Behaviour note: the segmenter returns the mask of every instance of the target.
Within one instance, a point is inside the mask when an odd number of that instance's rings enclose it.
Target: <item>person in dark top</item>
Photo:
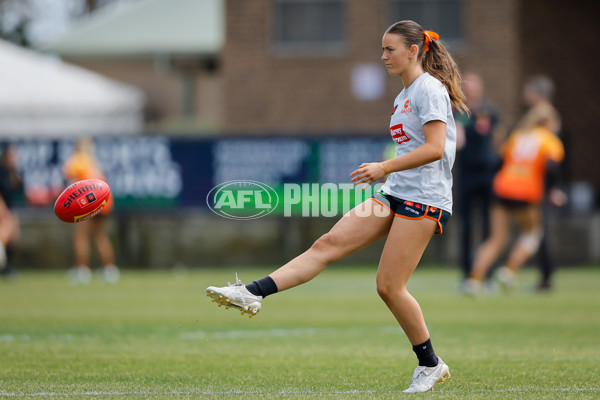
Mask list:
[[[466,97],[466,102],[472,114],[464,114],[456,113],[455,117],[457,126],[457,151],[456,185],[458,209],[461,222],[461,242],[460,261],[463,280],[468,278],[473,259],[473,233],[477,231],[473,224],[473,218],[476,210],[481,213],[481,221],[482,225],[479,231],[482,240],[489,235],[489,211],[492,198],[492,183],[494,175],[500,165],[500,158],[497,151],[498,144],[501,140],[502,130],[499,113],[494,105],[484,97],[484,86],[482,78],[474,72],[466,72],[463,76],[463,91]]]

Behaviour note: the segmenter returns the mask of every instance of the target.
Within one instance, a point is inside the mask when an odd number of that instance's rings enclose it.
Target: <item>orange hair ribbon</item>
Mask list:
[[[424,52],[427,52],[429,49],[429,43],[433,40],[438,40],[440,36],[439,35],[438,33],[432,31],[424,30]]]

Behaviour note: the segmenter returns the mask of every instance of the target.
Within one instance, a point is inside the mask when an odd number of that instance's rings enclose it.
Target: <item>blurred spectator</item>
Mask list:
[[[561,138],[561,116],[552,103],[555,90],[555,85],[549,77],[542,75],[529,77],[523,88],[523,99],[528,109],[516,125],[516,129],[529,129],[537,125],[544,126]],[[541,274],[537,289],[542,291],[552,289],[552,275],[556,268],[555,257],[551,244],[548,226],[552,206],[562,207],[567,203],[567,197],[565,193],[555,185],[547,185],[547,193],[542,204],[542,222],[544,235],[540,245],[538,263]]]
[[[5,278],[15,277],[16,273],[13,263],[13,248],[19,237],[19,222],[18,217],[12,209],[14,201],[14,194],[21,189],[22,183],[20,175],[17,168],[17,156],[15,147],[9,144],[4,150],[0,159],[0,274]]]
[[[522,95],[528,109],[516,125],[515,129],[527,129],[539,125],[543,126],[558,135],[561,128],[561,119],[558,112],[551,102],[555,91],[555,85],[551,79],[542,75],[537,75],[529,78],[524,85]]]
[[[548,176],[552,176],[557,170],[557,166],[564,158],[564,149],[562,143],[555,134],[541,123],[531,128],[515,131],[508,139],[501,151],[503,158],[503,166],[494,178],[493,187],[495,199],[491,214],[491,235],[479,248],[470,276],[464,288],[466,293],[475,294],[480,291],[483,279],[494,262],[498,259],[509,239],[511,218],[517,219],[520,235],[512,247],[505,265],[498,270],[498,280],[508,290],[516,288],[516,272],[537,251],[543,236],[542,215],[540,204],[543,200]]]
[[[467,279],[472,266],[472,234],[477,231],[482,235],[479,243],[489,235],[489,211],[492,199],[492,181],[499,165],[500,159],[497,150],[497,145],[504,133],[500,124],[500,115],[496,108],[484,95],[484,84],[482,78],[474,72],[464,72],[463,77],[463,92],[466,97],[466,103],[472,114],[465,114],[455,113],[457,128],[457,166],[456,180],[458,209],[461,223],[461,250],[460,259],[463,279]],[[473,218],[476,212],[480,213],[481,228],[474,231]]]
[[[119,269],[115,266],[114,250],[106,230],[107,216],[112,212],[112,198],[98,215],[91,219],[74,224],[74,237],[75,267],[68,272],[74,284],[84,284],[89,283],[92,277],[90,267],[90,238],[94,241],[100,255],[102,266],[102,276],[108,283],[115,283],[119,280],[120,274]],[[71,183],[87,179],[106,179],[94,155],[94,148],[92,139],[85,138],[78,141],[74,152],[64,164],[64,177]]]

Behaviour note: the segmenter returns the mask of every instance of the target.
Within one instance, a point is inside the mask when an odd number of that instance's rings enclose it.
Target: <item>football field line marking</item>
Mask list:
[[[179,335],[179,338],[183,340],[195,340],[209,338],[217,338],[228,339],[262,337],[277,337],[300,336],[337,334],[342,330],[347,333],[361,332],[367,330],[371,333],[378,328],[360,328],[346,327],[344,328],[309,328],[287,329],[250,330],[239,330],[217,331],[212,332],[208,331],[202,331],[186,332]],[[391,326],[387,327],[381,327],[377,330],[382,333],[389,333],[396,334],[402,332],[400,327]]]
[[[301,336],[327,335],[338,334],[342,330],[347,333],[353,333],[366,331],[372,332],[378,328],[366,328],[347,327],[343,328],[309,328],[287,329],[247,330],[205,331],[200,331],[184,332],[179,335],[179,339],[184,340],[197,340],[209,338],[218,339],[252,338],[259,337],[278,337]],[[67,333],[38,335],[34,335],[26,333],[14,334],[4,334],[0,333],[0,343],[17,342],[49,341],[66,342],[73,342],[82,338],[75,334]],[[397,334],[402,333],[400,326],[383,326],[378,329],[379,332],[386,334]]]
[[[0,392],[0,397],[53,397],[86,396],[90,397],[97,396],[147,396],[151,395],[168,396],[179,396],[202,395],[208,396],[231,395],[322,395],[375,394],[398,394],[403,392],[401,390],[395,391],[380,391],[372,390],[322,391],[300,390],[296,391],[292,390],[287,390],[271,392],[267,391],[251,391],[233,390],[231,391],[172,391],[168,392],[150,391],[131,391],[127,392],[113,391],[91,391],[67,393],[68,392],[49,392],[27,393]],[[576,387],[572,388],[519,388],[497,389],[455,390],[440,390],[435,392],[442,393],[528,393],[545,392],[549,393],[554,392],[599,392],[600,388],[581,388]]]

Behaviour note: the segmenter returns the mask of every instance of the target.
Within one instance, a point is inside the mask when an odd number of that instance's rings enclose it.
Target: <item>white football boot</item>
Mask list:
[[[460,288],[462,293],[469,296],[477,296],[481,295],[483,290],[483,286],[482,282],[472,278],[469,278],[462,283],[461,288]]]
[[[418,393],[422,392],[433,391],[434,386],[437,384],[441,384],[448,378],[450,378],[449,367],[438,356],[438,366],[432,367],[418,366],[415,370],[412,377],[412,381],[408,389],[404,390],[405,393]]]
[[[236,274],[236,283],[232,284],[228,282],[228,286],[220,287],[209,286],[206,290],[207,296],[211,297],[213,302],[217,302],[219,307],[225,304],[225,308],[233,307],[241,310],[241,315],[247,313],[251,319],[255,315],[260,311],[263,297],[254,295],[248,291],[243,283],[238,279],[237,272]]]
[[[512,270],[505,266],[501,266],[503,267],[499,267],[496,273],[496,278],[505,292],[510,292],[514,291],[518,289],[518,283],[516,273]]]
[[[102,277],[105,282],[110,284],[114,284],[118,282],[120,278],[120,271],[118,267],[112,264],[109,264],[104,266],[101,271],[101,275]]]
[[[92,273],[89,267],[84,265],[80,265],[70,269],[68,272],[68,277],[70,278],[72,285],[86,285],[90,283],[92,279]]]

